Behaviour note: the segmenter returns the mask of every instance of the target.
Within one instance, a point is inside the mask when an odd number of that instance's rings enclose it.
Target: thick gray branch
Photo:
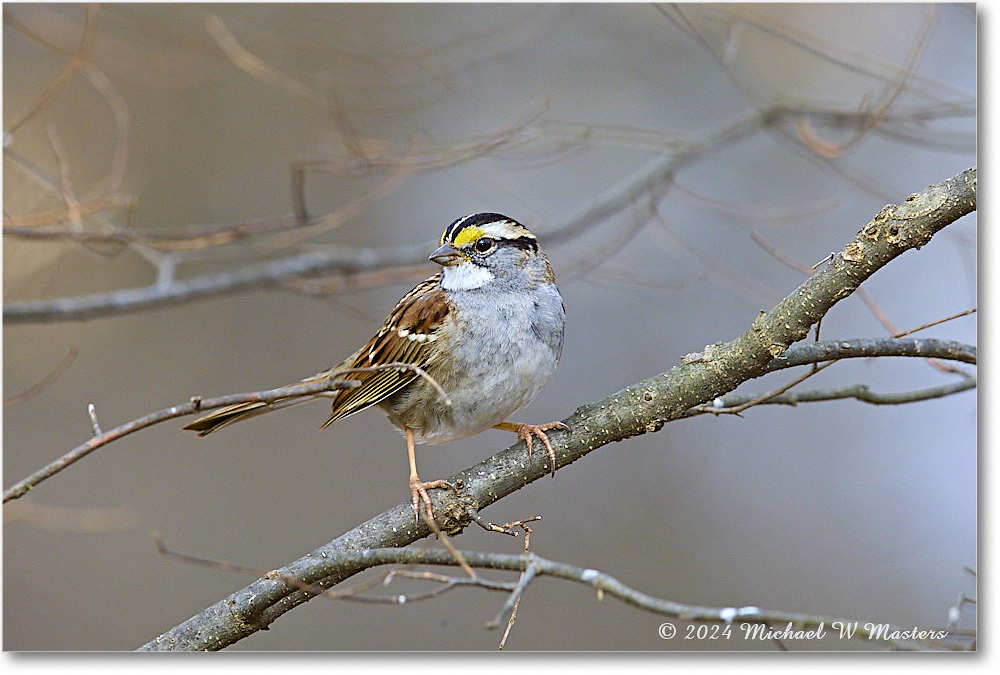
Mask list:
[[[766,374],[774,360],[792,352],[788,346],[806,337],[811,326],[875,272],[906,251],[925,245],[937,231],[976,209],[977,170],[973,168],[907,199],[901,206],[887,206],[849,242],[840,253],[770,311],[756,316],[747,332],[729,343],[712,345],[668,371],[634,384],[594,404],[583,406],[565,420],[573,432],[551,434],[559,467],[565,466],[603,445],[660,429],[665,422],[683,417],[688,409],[727,394],[743,382]],[[410,504],[402,503],[278,571],[279,579],[260,579],[143,646],[148,650],[198,650],[223,648],[272,623],[284,613],[312,596],[279,577],[292,577],[327,588],[368,567],[356,557],[333,569],[324,562],[350,551],[405,546],[429,534],[426,524],[415,525]],[[448,479],[456,490],[433,490],[434,508],[445,530],[455,532],[470,523],[470,511],[484,507],[549,473],[547,456],[537,452],[529,459],[524,444],[519,443]]]

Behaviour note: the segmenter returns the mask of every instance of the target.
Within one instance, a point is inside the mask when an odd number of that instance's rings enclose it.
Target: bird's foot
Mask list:
[[[546,448],[551,464],[551,474],[555,476],[556,464],[556,458],[554,450],[545,432],[554,429],[570,431],[570,427],[562,422],[556,421],[545,424],[537,425],[505,422],[495,425],[495,428],[516,433],[519,440],[524,440],[530,457],[532,452],[533,437],[537,436],[543,443]]]
[[[434,521],[435,517],[433,513],[432,503],[426,489],[439,488],[452,488],[453,485],[444,480],[436,480],[423,483],[415,473],[410,479],[410,486],[412,497],[412,504],[415,517],[415,522],[419,523],[420,516],[419,511],[419,505],[422,500],[428,517],[430,521]]]

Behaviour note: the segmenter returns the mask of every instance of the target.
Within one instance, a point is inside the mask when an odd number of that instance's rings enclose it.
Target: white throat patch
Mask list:
[[[458,265],[444,268],[441,286],[447,290],[470,290],[477,289],[494,279],[494,275],[486,268],[469,262],[464,262]]]

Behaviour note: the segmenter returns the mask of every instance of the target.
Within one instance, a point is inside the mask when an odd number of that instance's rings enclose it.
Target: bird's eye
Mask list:
[[[475,242],[474,247],[477,252],[481,253],[485,253],[491,250],[495,245],[495,240],[489,237],[481,237]]]

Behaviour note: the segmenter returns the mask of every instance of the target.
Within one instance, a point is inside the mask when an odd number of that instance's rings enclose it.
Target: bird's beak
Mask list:
[[[461,252],[449,244],[444,244],[432,252],[428,259],[431,261],[446,267],[457,265],[462,261],[464,257]]]

